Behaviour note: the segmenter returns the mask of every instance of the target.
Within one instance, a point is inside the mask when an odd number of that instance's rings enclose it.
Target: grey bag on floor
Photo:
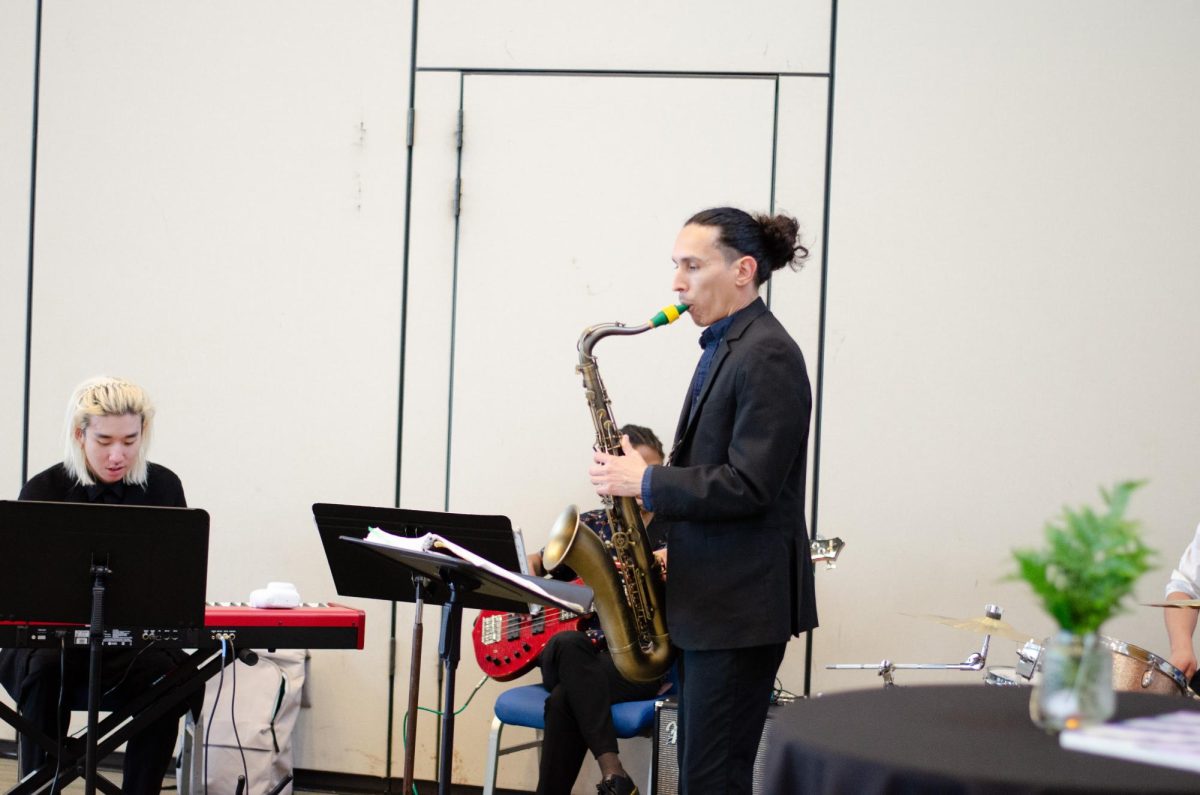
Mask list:
[[[186,731],[178,778],[180,795],[203,795],[206,777],[208,795],[234,795],[239,777],[243,775],[243,753],[249,778],[243,795],[265,795],[293,771],[292,735],[300,709],[306,670],[307,650],[279,650],[258,653],[258,662],[252,667],[238,661],[225,670],[223,684],[217,677],[208,682],[201,719]],[[280,793],[291,795],[292,789],[290,782]],[[236,697],[233,691],[236,666]]]

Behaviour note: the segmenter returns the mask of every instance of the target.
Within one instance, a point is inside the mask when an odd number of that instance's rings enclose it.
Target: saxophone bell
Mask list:
[[[548,571],[553,571],[561,565],[572,549],[577,529],[580,525],[578,509],[575,505],[568,505],[554,522],[550,531],[549,539],[543,551],[543,567]]]

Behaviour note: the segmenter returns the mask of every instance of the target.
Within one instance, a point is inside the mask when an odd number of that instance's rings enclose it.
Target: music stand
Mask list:
[[[140,506],[22,501],[0,501],[0,547],[6,551],[0,569],[0,620],[17,623],[78,625],[87,627],[89,654],[87,746],[85,768],[85,787],[88,795],[95,793],[97,725],[101,683],[99,673],[106,626],[171,629],[204,626],[209,516],[204,510]],[[75,631],[68,626],[62,630],[64,640]]]
[[[441,743],[438,778],[440,795],[449,795],[453,753],[455,673],[460,658],[462,609],[466,607],[528,613],[528,603],[555,604],[554,595],[591,604],[590,589],[521,574],[511,523],[504,517],[319,504],[312,506],[339,594],[397,601],[417,601],[423,597],[443,606],[439,647],[446,685],[443,697]],[[436,552],[425,552],[379,547],[363,540],[371,525],[407,539],[433,533],[466,548],[512,574],[504,580],[465,561]],[[429,584],[427,588],[413,587],[422,578]],[[550,602],[541,595],[544,590],[553,591]],[[412,748],[406,748],[407,761],[412,759]],[[410,687],[410,704],[415,698],[414,688]],[[408,742],[415,741],[410,728]],[[410,719],[416,714],[410,705]]]

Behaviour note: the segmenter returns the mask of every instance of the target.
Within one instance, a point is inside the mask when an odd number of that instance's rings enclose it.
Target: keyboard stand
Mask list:
[[[173,671],[142,694],[128,701],[95,724],[95,729],[80,737],[69,737],[64,740],[58,778],[60,787],[85,774],[88,745],[94,741],[97,760],[105,758],[151,723],[182,703],[236,657],[209,649],[194,651]],[[28,774],[15,786],[8,790],[8,795],[32,795],[49,790],[55,771],[58,742],[38,730],[12,708],[0,702],[0,718],[26,736],[25,740],[37,741],[49,754],[46,764]],[[120,795],[120,787],[98,774],[95,783],[98,789],[110,795]],[[237,656],[254,653],[244,649]]]

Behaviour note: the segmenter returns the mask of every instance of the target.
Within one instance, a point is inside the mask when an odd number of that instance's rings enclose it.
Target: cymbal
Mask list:
[[[1026,642],[1035,636],[1031,633],[1025,632],[1016,628],[1002,620],[985,616],[962,619],[931,614],[916,614],[902,613],[905,615],[942,624],[952,628],[979,634],[998,636],[1018,642]]]
[[[1172,600],[1157,602],[1143,603],[1144,606],[1157,607],[1192,608],[1200,608],[1200,599],[1189,599],[1187,600]]]

